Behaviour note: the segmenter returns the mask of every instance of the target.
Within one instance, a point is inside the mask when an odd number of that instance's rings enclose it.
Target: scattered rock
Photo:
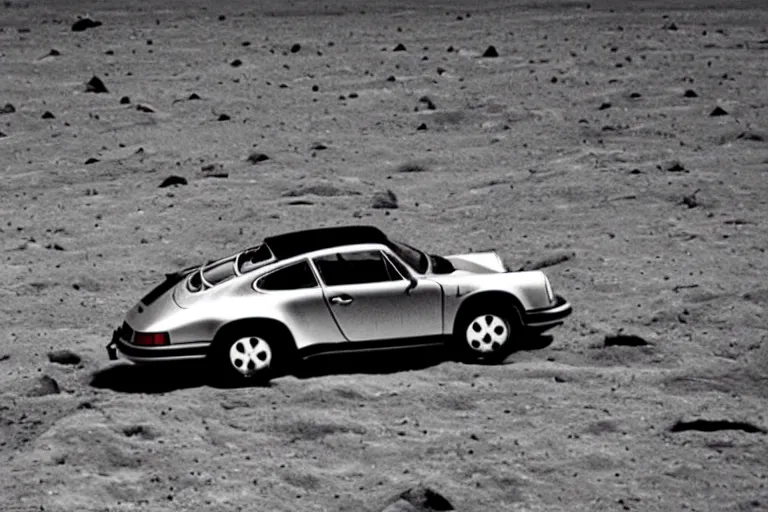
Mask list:
[[[48,358],[50,362],[65,365],[78,365],[81,361],[81,357],[77,354],[69,350],[63,349],[65,350],[60,350],[52,351],[48,353]]]
[[[435,110],[436,106],[432,99],[425,95],[426,96],[422,96],[419,100],[420,103],[424,103],[427,109],[431,110]]]
[[[247,161],[248,161],[252,164],[257,164],[266,161],[270,159],[270,157],[263,153],[257,152],[253,152],[248,156]]]
[[[89,29],[98,27],[102,25],[102,22],[94,20],[89,17],[84,17],[79,19],[72,25],[71,30],[77,32],[81,32]]]
[[[561,253],[549,256],[539,260],[528,262],[519,269],[521,271],[527,271],[536,270],[553,266],[563,263],[572,259],[576,256],[574,252],[568,252],[566,253]]]
[[[455,49],[452,45],[450,46],[445,50],[449,53],[451,53],[455,51]]]
[[[765,429],[748,422],[727,420],[717,420],[698,419],[694,420],[688,421],[679,420],[669,428],[669,432],[676,433],[688,431],[713,432],[728,430],[737,430],[749,433],[767,433]]]
[[[642,94],[637,92],[632,92],[629,96],[630,99],[638,99],[642,97]]]
[[[483,52],[482,57],[487,58],[494,58],[499,57],[499,55],[497,49],[492,45],[491,45]]]
[[[688,172],[684,166],[679,160],[674,160],[669,162],[665,165],[664,170],[668,172]]]
[[[389,189],[383,192],[379,192],[375,193],[372,199],[371,207],[375,209],[397,209],[399,206],[397,197],[393,191]]]
[[[10,359],[10,354],[4,354],[0,355],[0,361],[5,361]]]
[[[35,386],[28,392],[28,396],[33,397],[40,397],[55,394],[59,394],[61,391],[57,381],[48,375],[42,375],[37,381]]]
[[[713,109],[709,115],[711,117],[725,116],[729,113],[722,108],[718,106]]]
[[[7,134],[1,131],[0,132],[0,138],[4,138],[7,137]]]
[[[395,52],[402,52],[407,51],[405,46],[401,43],[399,43],[394,47],[392,51]]]
[[[305,206],[313,205],[316,204],[312,201],[304,199],[296,199],[298,200],[293,200],[289,202],[288,201],[288,205],[292,205]]]
[[[316,151],[320,151],[328,149],[328,148],[325,144],[317,142],[318,143],[314,143],[311,147],[311,150]]]
[[[233,67],[239,67],[244,63],[239,59],[235,59],[229,63]]]
[[[154,439],[158,437],[156,432],[151,428],[147,426],[139,425],[131,425],[123,428],[122,430],[123,434],[127,437],[138,437],[142,439],[149,440]]]
[[[381,512],[434,512],[455,511],[453,505],[442,495],[430,488],[420,485],[420,486],[406,490],[394,498]]]
[[[90,157],[85,161],[85,165],[90,165],[96,163],[98,163],[100,160],[96,158],[92,157]]]
[[[202,98],[196,93],[192,93],[188,96],[188,100],[199,100]]]
[[[307,185],[299,187],[293,190],[288,191],[282,194],[283,197],[295,197],[307,195],[314,195],[324,197],[344,196],[355,195],[360,195],[360,193],[356,191],[342,189],[331,184],[322,184]]]
[[[94,293],[101,291],[101,286],[99,282],[94,278],[87,275],[83,275],[79,278],[78,282],[73,284],[73,288],[77,290],[83,290]]]
[[[444,69],[446,68],[438,67],[436,71],[437,71],[438,75],[442,76],[448,70]]]
[[[51,112],[50,111],[46,111],[42,114],[41,118],[44,119],[55,119],[55,115]]]
[[[683,96],[686,98],[696,98],[699,96],[698,95],[695,90],[691,89],[687,89],[686,91],[685,89]]]
[[[218,116],[217,121],[227,121],[231,120],[231,117],[228,115],[223,113]]]
[[[391,75],[387,77],[386,81],[390,82],[394,82],[396,81],[396,77],[393,75]]]
[[[416,163],[404,163],[397,168],[396,172],[401,173],[416,173],[425,172],[429,170],[426,166]]]
[[[164,179],[163,181],[159,186],[159,188],[165,188],[170,186],[187,185],[188,183],[187,179],[183,177],[176,175],[171,175]]]
[[[121,96],[120,103],[121,105],[125,105],[130,104],[130,98],[127,96],[123,96],[122,98]]]
[[[681,200],[680,204],[687,206],[689,208],[694,208],[700,205],[695,195],[701,190],[697,189],[691,194],[683,196]]]
[[[649,346],[651,344],[637,335],[619,334],[614,335],[606,335],[604,341],[604,347],[620,346],[631,347]]]
[[[108,93],[108,90],[102,80],[98,76],[93,76],[86,85],[86,92],[97,93]]]
[[[608,109],[612,107],[612,104],[608,102],[604,102],[599,106],[598,110],[604,110]]]
[[[763,134],[752,131],[744,131],[739,134],[737,138],[738,139],[742,140],[760,142],[765,141],[765,137]]]
[[[668,22],[664,24],[662,28],[665,30],[671,31],[675,31],[679,29],[678,28],[677,25],[673,22]]]
[[[51,49],[46,56],[59,56],[61,55],[60,51],[54,48],[55,49]]]
[[[45,248],[49,250],[64,251],[66,251],[64,247],[57,243],[50,243],[45,245]]]
[[[154,108],[147,104],[143,103],[140,103],[136,105],[136,110],[147,113],[154,113],[156,112]]]
[[[359,97],[358,93],[354,92],[352,92],[348,94],[348,98],[353,99],[355,99]]]
[[[291,46],[290,51],[292,53],[298,53],[301,49],[301,45],[298,43],[296,43]]]
[[[16,109],[14,105],[10,103],[6,103],[3,107],[0,107],[0,114],[6,114],[15,113]]]
[[[427,127],[426,123],[421,123],[417,128],[418,131],[423,131],[427,130],[428,127]]]

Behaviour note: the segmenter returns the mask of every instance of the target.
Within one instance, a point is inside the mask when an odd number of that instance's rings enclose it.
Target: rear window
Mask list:
[[[218,262],[214,263],[203,268],[203,277],[206,282],[214,286],[227,280],[235,276],[234,263],[234,256]]]
[[[241,275],[262,266],[273,259],[273,255],[268,246],[262,244],[262,245],[245,250],[238,258],[238,270]]]

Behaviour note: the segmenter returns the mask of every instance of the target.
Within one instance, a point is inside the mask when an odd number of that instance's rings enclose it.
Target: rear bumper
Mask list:
[[[110,360],[118,360],[118,353],[128,360],[135,362],[165,362],[191,360],[202,359],[206,357],[210,344],[209,342],[191,343],[187,343],[176,345],[149,347],[137,346],[129,343],[121,338],[122,328],[119,328],[113,331],[111,340],[106,347],[108,355]]]
[[[572,313],[572,308],[569,302],[558,294],[554,305],[546,308],[527,311],[525,315],[525,326],[538,330],[551,328],[564,323],[564,319]]]

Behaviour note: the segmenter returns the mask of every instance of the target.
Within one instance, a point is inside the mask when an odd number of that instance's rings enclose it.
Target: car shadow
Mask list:
[[[303,379],[333,375],[366,374],[389,374],[408,371],[421,370],[438,365],[449,360],[443,347],[435,347],[405,348],[382,351],[320,354],[304,360],[292,374],[299,379]]]
[[[166,393],[182,389],[186,389],[204,386],[208,384],[208,371],[200,364],[189,363],[185,364],[139,365],[128,363],[119,363],[96,371],[91,375],[90,385],[95,388],[104,389],[125,393],[158,394]]]
[[[215,383],[215,376],[210,368],[201,363],[189,362],[157,365],[139,365],[128,363],[118,363],[96,371],[92,374],[90,384],[94,388],[110,390],[123,393],[152,394],[160,394],[179,390],[207,386],[220,387],[264,387],[270,384],[250,384],[223,386]],[[437,345],[432,347],[407,348],[385,351],[319,355],[302,361],[290,374],[299,379],[306,379],[334,375],[371,374],[388,374],[421,370],[454,360],[444,346]],[[553,340],[552,335],[536,335],[525,339],[518,347],[516,352],[541,350],[550,346]]]
[[[357,352],[338,354],[318,355],[304,361],[293,375],[301,379],[332,375],[367,374],[389,374],[410,371],[422,370],[449,361],[456,361],[442,344],[430,347],[405,348],[371,352]],[[554,339],[552,335],[543,335],[537,334],[526,338],[519,343],[515,352],[541,350],[550,346]]]

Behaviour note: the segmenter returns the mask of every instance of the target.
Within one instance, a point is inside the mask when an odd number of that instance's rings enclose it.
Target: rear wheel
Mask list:
[[[512,351],[522,335],[521,323],[516,309],[512,306],[502,309],[497,306],[488,305],[474,307],[469,311],[462,313],[454,334],[454,342],[460,359],[469,362],[494,363],[502,361]]]
[[[212,360],[218,381],[222,383],[233,384],[249,382],[265,383],[275,376],[281,367],[284,354],[272,336],[240,333],[231,333],[224,336],[216,343],[210,356]]]

